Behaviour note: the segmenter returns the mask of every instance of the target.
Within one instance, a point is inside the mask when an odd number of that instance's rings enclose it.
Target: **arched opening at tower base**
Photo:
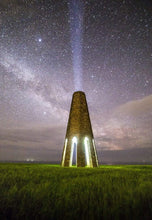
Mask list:
[[[69,166],[71,167],[72,166],[77,166],[77,138],[75,137],[74,136],[72,140],[71,153],[70,158],[70,162]]]
[[[85,165],[88,167],[92,167],[92,160],[91,156],[90,143],[89,139],[86,137],[85,137],[84,141],[85,155]]]

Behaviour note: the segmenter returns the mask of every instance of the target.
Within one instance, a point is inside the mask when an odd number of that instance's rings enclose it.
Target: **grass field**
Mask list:
[[[0,219],[47,219],[51,220],[60,219],[101,219],[131,219],[152,219],[152,165],[141,166],[143,165],[100,166],[100,168],[88,169],[90,168],[62,168],[57,165],[35,164],[0,164]]]

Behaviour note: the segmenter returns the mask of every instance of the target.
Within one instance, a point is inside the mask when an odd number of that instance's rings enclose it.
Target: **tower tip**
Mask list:
[[[79,94],[77,93],[82,94],[86,94],[82,91],[76,91],[72,94],[74,95],[75,94]]]

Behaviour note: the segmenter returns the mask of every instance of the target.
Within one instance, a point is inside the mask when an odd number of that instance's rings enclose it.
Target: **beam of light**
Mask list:
[[[77,139],[78,138],[74,137],[73,136],[71,149],[70,162],[70,166],[72,166],[72,163],[74,151],[74,147],[75,143],[77,148]],[[76,163],[77,163],[77,162],[76,161]]]
[[[70,20],[71,42],[72,54],[73,69],[74,75],[74,80],[75,90],[83,90],[82,85],[82,71],[83,73],[82,66],[82,40],[83,22],[83,4],[81,0],[70,0],[69,2]]]

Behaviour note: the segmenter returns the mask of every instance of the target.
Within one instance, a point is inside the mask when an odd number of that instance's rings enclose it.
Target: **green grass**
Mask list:
[[[100,168],[88,169],[90,168],[62,168],[58,165],[34,164],[0,164],[0,219],[47,219],[51,220],[60,219],[64,220],[71,219],[73,220],[78,219],[131,219],[152,219],[152,165],[147,165],[143,166],[139,165],[105,166],[100,166]]]

